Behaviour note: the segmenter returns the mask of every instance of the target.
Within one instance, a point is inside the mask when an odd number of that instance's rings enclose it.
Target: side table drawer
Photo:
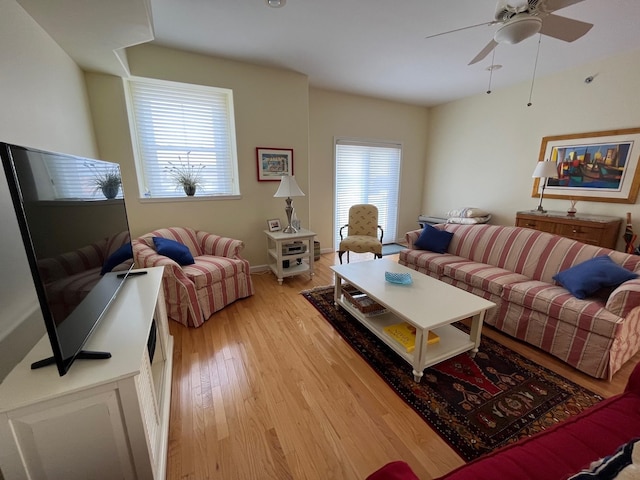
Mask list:
[[[557,234],[586,243],[594,245],[601,245],[602,229],[595,227],[579,225],[561,224],[557,224],[558,229]]]
[[[556,233],[556,224],[552,222],[547,222],[543,221],[524,218],[518,218],[515,226],[521,227],[528,228],[544,232],[551,233]]]

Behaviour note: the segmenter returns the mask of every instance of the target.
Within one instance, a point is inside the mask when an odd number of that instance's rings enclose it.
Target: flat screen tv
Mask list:
[[[119,164],[76,156],[38,150],[0,142],[0,155],[45,324],[53,355],[33,364],[32,368],[55,364],[60,376],[66,375],[74,360],[81,358],[110,358],[110,352],[91,352],[82,349],[111,304],[130,272],[133,265],[129,228],[123,194],[120,187],[120,171]]]

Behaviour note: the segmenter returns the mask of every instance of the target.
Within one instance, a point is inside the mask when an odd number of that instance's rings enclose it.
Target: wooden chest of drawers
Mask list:
[[[548,211],[544,214],[533,211],[523,211],[516,214],[516,226],[524,227],[551,233],[576,240],[585,243],[608,248],[615,249],[622,219],[617,217],[577,214],[573,217],[569,217],[565,212]]]

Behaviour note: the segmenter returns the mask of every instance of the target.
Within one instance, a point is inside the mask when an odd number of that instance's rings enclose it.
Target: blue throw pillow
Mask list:
[[[100,274],[103,275],[111,271],[118,265],[129,259],[133,258],[132,246],[130,242],[123,245],[107,258],[101,270]]]
[[[576,298],[583,299],[595,293],[602,288],[618,286],[626,281],[637,278],[637,274],[626,269],[617,264],[608,256],[600,256],[586,261],[557,274],[552,278],[571,292]]]
[[[153,241],[156,248],[157,253],[161,255],[166,256],[181,265],[190,265],[196,263],[188,248],[184,245],[176,241],[160,237],[153,237]]]
[[[430,225],[425,225],[425,226],[418,239],[414,242],[414,246],[420,249],[432,251],[438,253],[446,253],[449,245],[454,234],[443,230],[439,230]]]

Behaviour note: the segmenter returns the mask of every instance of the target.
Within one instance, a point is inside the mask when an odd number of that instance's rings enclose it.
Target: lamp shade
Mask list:
[[[281,177],[281,181],[278,189],[274,196],[275,197],[290,197],[305,196],[305,195],[298,186],[294,176],[292,175],[285,175]]]
[[[558,178],[557,166],[556,162],[548,161],[539,161],[532,175],[532,178]]]

